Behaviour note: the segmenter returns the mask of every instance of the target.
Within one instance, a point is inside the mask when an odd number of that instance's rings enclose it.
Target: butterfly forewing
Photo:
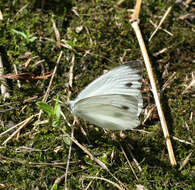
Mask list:
[[[130,62],[126,64],[120,66],[113,69],[107,73],[101,76],[88,85],[78,96],[77,99],[82,99],[88,97],[106,94],[121,94],[132,95],[136,96],[140,93],[141,83],[141,77],[142,79],[141,72],[141,67],[142,63],[139,61],[134,61],[136,62]]]

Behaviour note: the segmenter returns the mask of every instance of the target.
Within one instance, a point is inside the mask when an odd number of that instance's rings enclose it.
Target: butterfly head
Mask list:
[[[75,102],[74,100],[72,101],[68,101],[66,104],[68,105],[72,112],[74,112],[74,108]]]

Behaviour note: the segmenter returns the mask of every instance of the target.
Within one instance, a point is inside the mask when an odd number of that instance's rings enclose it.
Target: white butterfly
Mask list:
[[[143,102],[140,88],[142,83],[142,63],[139,61],[133,61],[115,68],[103,75],[98,78],[92,82],[83,90],[80,93],[75,100],[68,102],[73,114],[86,120],[100,127],[109,129],[114,130],[122,130],[131,129],[139,125],[139,116],[142,109]]]

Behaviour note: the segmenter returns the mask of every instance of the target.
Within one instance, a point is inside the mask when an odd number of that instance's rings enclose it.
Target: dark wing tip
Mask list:
[[[141,71],[142,73],[143,66],[142,61],[138,60],[133,61],[125,62],[124,65],[126,65],[135,70],[139,72]]]

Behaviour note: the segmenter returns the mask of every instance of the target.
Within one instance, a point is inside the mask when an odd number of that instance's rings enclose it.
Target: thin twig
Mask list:
[[[15,73],[17,76],[18,74],[17,68],[15,64],[13,64]],[[21,85],[20,80],[17,80],[18,89],[19,88],[21,88]]]
[[[100,177],[96,177],[95,175],[95,177],[91,176],[86,176],[85,178],[93,179],[97,179],[105,181],[111,184],[115,187],[119,189],[119,190],[123,190],[123,187],[122,189],[119,185],[112,181],[105,178]]]
[[[50,166],[58,168],[64,169],[63,165],[64,166],[66,165],[66,163],[60,163],[56,162],[52,163],[36,162],[29,162],[24,160],[20,160],[12,158],[7,157],[2,155],[0,155],[0,159],[2,160],[3,159],[8,160],[12,162],[16,162],[21,164],[24,165],[28,165],[36,167],[41,167]]]
[[[73,54],[71,62],[71,64],[69,72],[69,86],[72,87],[73,79],[73,71],[75,60],[75,55]]]
[[[173,47],[171,46],[164,48],[159,51],[155,53],[153,53],[153,57],[154,55],[155,57],[165,52],[171,48]]]
[[[131,169],[137,181],[139,181],[139,180],[130,162],[122,146],[120,145],[122,151]]]
[[[14,19],[20,14],[21,14],[24,9],[26,9],[29,4],[28,2],[26,5],[25,5],[15,14]]]
[[[84,27],[89,37],[90,42],[91,46],[94,46],[94,44],[89,31],[87,27],[85,25]]]
[[[63,51],[60,51],[60,53],[55,67],[52,74],[48,87],[46,92],[42,100],[44,102],[46,102],[49,95],[50,90],[52,83],[54,79],[55,74],[57,70],[60,60],[62,56]],[[38,120],[40,119],[42,112],[42,110],[40,110]]]
[[[180,141],[178,142],[184,143],[190,145],[192,145],[193,147],[194,144],[188,141],[180,139],[174,136],[172,138],[175,140]]]
[[[112,172],[111,173],[109,169],[108,172],[119,184],[127,190],[129,190],[129,188],[125,185],[117,178],[114,176]]]
[[[149,39],[150,42],[151,40],[156,33],[159,29],[166,18],[170,11],[171,11],[172,7],[169,7],[163,16],[159,24],[156,28],[155,31],[154,31]]]
[[[57,178],[54,183],[51,189],[52,190],[56,190],[57,185],[64,179],[65,175],[64,173],[63,175]]]
[[[152,90],[157,108],[162,127],[166,142],[170,160],[172,166],[176,166],[176,162],[172,146],[168,129],[162,108],[160,103],[160,99],[158,94],[156,84],[153,73],[152,68],[148,54],[146,48],[145,44],[143,40],[142,36],[138,23],[138,17],[140,8],[139,6],[136,11],[136,8],[135,11],[135,12],[139,12],[137,13],[133,13],[130,21],[133,28],[136,34],[141,50],[145,63],[145,64],[151,84]],[[138,5],[141,5],[141,0],[137,0],[137,3],[135,7],[135,9]],[[137,15],[137,17],[134,16]]]
[[[97,163],[100,167],[108,172],[117,182],[121,184],[121,186],[122,186],[126,189],[128,190],[128,188],[118,179],[114,176],[103,162],[98,159],[90,152],[82,145],[73,137],[72,137],[68,134],[62,129],[61,129],[65,136],[72,140],[75,144],[87,154],[90,158],[92,160]]]
[[[142,169],[135,157],[132,152],[130,147],[128,145],[127,147],[129,152],[132,158],[140,172],[142,172]]]
[[[145,109],[144,113],[146,113],[144,114],[144,120],[142,121],[142,125],[144,125],[146,121],[149,119],[152,113],[156,107],[156,105],[153,104],[152,106],[149,106],[150,107]],[[148,106],[147,107],[148,107]]]
[[[186,165],[189,161],[192,154],[192,151],[185,159],[182,163],[179,169],[177,170],[181,171]]]
[[[91,185],[95,179],[93,181],[92,179],[84,190],[88,190]],[[98,176],[99,172],[100,171],[98,171],[95,176],[96,178]],[[82,182],[84,181],[83,179]]]
[[[57,47],[61,48],[59,47],[61,47],[61,43],[60,34],[57,28],[54,20],[52,18],[51,20],[53,25],[54,33],[55,31],[56,41]]]
[[[172,83],[170,82],[174,82],[173,81],[176,77],[176,72],[173,72],[173,73],[164,84],[161,90],[162,91],[163,91]]]
[[[13,134],[9,136],[2,144],[2,145],[6,145],[8,141],[12,139],[16,134],[20,132],[20,130],[26,126],[36,115],[33,115],[31,116],[27,119],[25,121],[14,133],[11,133]]]
[[[193,91],[195,91],[195,72],[192,72],[192,81],[190,83],[182,93],[183,94],[184,94],[190,91],[190,89]]]
[[[63,51],[60,51],[60,55],[59,56],[55,67],[50,80],[49,85],[46,92],[42,101],[46,102],[49,95],[50,90],[52,83],[54,79],[55,74],[57,70],[60,60],[62,56]]]
[[[69,149],[68,156],[66,168],[65,177],[64,175],[65,179],[65,183],[64,181],[65,185],[65,190],[68,190],[67,181],[67,179],[69,167],[70,160],[72,147],[72,140],[69,147]],[[74,127],[70,128],[72,129],[71,132],[71,137],[74,138]]]
[[[74,78],[73,75],[73,71],[75,60],[75,56],[73,52],[70,68],[69,71],[69,80],[68,84],[70,88],[69,87],[68,90],[67,97],[67,101],[69,101],[71,94],[71,90],[69,89],[72,88],[73,78]]]
[[[2,136],[6,134],[7,132],[8,134],[10,130],[11,131],[21,125],[27,120],[28,120],[28,118],[23,121],[17,124],[12,127],[11,127],[5,131],[0,134],[0,136]]]
[[[61,129],[65,136],[66,136],[70,139],[80,148],[88,155],[90,156],[88,157],[92,158],[90,159],[96,162],[101,168],[107,171],[109,171],[109,170],[105,164],[103,162],[99,160],[95,157],[94,157],[92,153],[91,153],[82,145],[73,137],[72,137],[68,134],[62,129]]]
[[[168,35],[173,36],[173,34],[167,30],[160,27],[158,28],[160,29],[167,33]],[[150,22],[156,29],[158,27],[155,23],[154,24],[152,20],[150,20]]]
[[[61,112],[60,111],[61,115],[66,122],[69,127],[71,128],[72,126],[68,121],[66,118],[66,117],[62,111]]]

